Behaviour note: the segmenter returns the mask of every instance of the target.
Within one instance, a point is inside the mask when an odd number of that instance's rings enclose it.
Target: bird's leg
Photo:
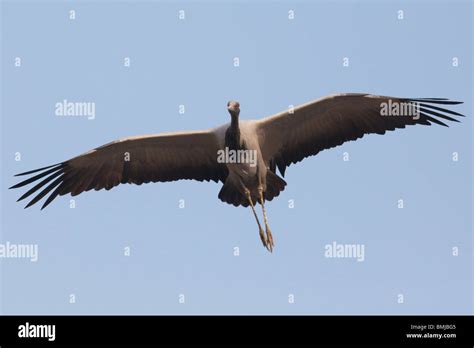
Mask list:
[[[262,186],[259,186],[258,190],[260,198],[260,201],[262,208],[264,219],[265,226],[266,230],[267,248],[268,249],[272,252],[274,245],[274,243],[271,231],[269,227],[268,222],[266,211],[264,203],[263,188]]]
[[[259,228],[259,234],[262,242],[265,248],[266,247],[268,250],[267,241],[264,232],[262,228],[259,220],[255,210],[254,205],[252,201],[251,195],[250,191],[246,188],[245,189],[245,193],[249,202],[256,220]]]

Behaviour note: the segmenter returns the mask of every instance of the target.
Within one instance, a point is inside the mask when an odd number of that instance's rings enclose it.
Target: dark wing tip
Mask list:
[[[446,108],[444,107],[437,106],[437,104],[452,105],[458,105],[464,103],[461,101],[457,101],[451,100],[447,98],[402,98],[402,100],[407,102],[414,103],[418,104],[419,110],[421,111],[420,115],[422,116],[423,120],[443,126],[448,127],[450,126],[439,119],[455,122],[461,122],[452,116],[458,116],[465,117],[464,115]],[[427,123],[420,122],[419,123],[425,124]]]
[[[421,107],[425,107],[429,108],[433,110],[440,111],[444,113],[447,113],[452,115],[465,117],[465,115],[451,110],[435,106],[430,104],[420,103],[419,106]]]
[[[21,176],[30,174],[34,173],[47,169],[52,168],[58,166],[58,167],[65,164],[63,163],[58,163],[56,164],[44,167],[29,171],[21,173],[16,174],[13,176]]]
[[[422,116],[427,120],[431,122],[442,126],[449,127],[448,125],[441,121],[424,113],[421,113],[421,117]]]
[[[8,188],[10,189],[19,188],[32,183],[36,183],[36,185],[23,194],[17,201],[18,202],[28,197],[34,193],[38,194],[24,207],[25,209],[33,205],[37,202],[53,189],[62,183],[65,177],[65,173],[64,168],[67,163],[61,163],[55,165],[49,166],[18,174],[15,176],[33,174],[39,172],[41,172]],[[48,204],[52,201],[48,199],[47,202]],[[47,188],[43,188],[46,184]],[[43,208],[47,205],[46,203]]]
[[[56,172],[60,172],[64,168],[65,164],[62,163],[62,164],[54,166],[50,166],[28,172],[23,173],[18,175],[23,175],[27,173],[35,173],[42,170],[47,169],[48,169],[34,176],[22,181],[11,187],[10,188],[10,189],[17,188],[27,185],[35,181],[48,175]]]
[[[62,174],[58,177],[53,181],[51,181],[55,178],[52,174],[48,179],[49,179],[47,183],[50,184],[40,192],[29,202],[25,208],[27,208],[40,200],[52,190],[60,185],[63,181],[65,174],[61,173]]]

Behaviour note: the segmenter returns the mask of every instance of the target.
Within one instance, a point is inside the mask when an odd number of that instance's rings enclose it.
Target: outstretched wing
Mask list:
[[[31,183],[38,183],[17,200],[25,199],[34,193],[39,192],[28,204],[25,208],[34,204],[52,191],[41,209],[45,208],[53,200],[59,195],[64,195],[69,193],[73,196],[92,189],[99,190],[104,188],[108,190],[120,184],[129,183],[140,185],[144,183],[173,181],[183,179],[192,179],[200,181],[224,181],[228,174],[225,166],[217,162],[218,140],[213,130],[209,131],[187,132],[124,138],[99,147],[79,156],[58,164],[22,173],[17,175],[36,174],[10,188],[18,188]]]
[[[389,131],[415,124],[429,125],[433,123],[448,126],[439,119],[460,122],[452,116],[464,116],[459,113],[437,106],[437,104],[453,105],[463,103],[439,98],[428,98],[410,99],[364,94],[340,94],[323,98],[281,113],[257,121],[258,136],[263,158],[274,172],[278,168],[283,176],[287,167],[319,152],[342,144],[347,141],[355,140],[371,133],[382,134]]]

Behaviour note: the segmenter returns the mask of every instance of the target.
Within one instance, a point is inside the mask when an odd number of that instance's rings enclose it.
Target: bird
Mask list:
[[[465,116],[446,107],[463,103],[445,98],[405,98],[375,95],[366,93],[341,93],[323,97],[258,120],[243,120],[239,118],[241,111],[239,101],[228,101],[227,110],[230,115],[230,122],[218,127],[206,130],[177,132],[127,137],[106,144],[63,162],[18,174],[15,176],[31,176],[9,188],[14,189],[31,184],[36,184],[20,197],[18,202],[35,193],[34,197],[24,208],[30,207],[49,194],[41,208],[48,206],[56,197],[68,194],[72,196],[91,190],[109,190],[121,184],[142,184],[152,182],[166,182],[180,180],[212,181],[223,184],[217,196],[221,201],[236,206],[250,207],[257,223],[261,242],[268,251],[273,252],[275,243],[269,225],[264,202],[271,201],[283,191],[287,184],[283,178],[288,167],[320,152],[360,138],[367,134],[382,134],[411,125],[438,125],[448,127],[446,121],[459,122],[458,116]],[[263,225],[256,211],[257,203],[262,207]]]

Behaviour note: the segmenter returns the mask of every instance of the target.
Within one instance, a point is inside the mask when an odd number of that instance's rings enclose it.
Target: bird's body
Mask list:
[[[36,174],[10,188],[18,188],[34,182],[39,182],[18,199],[23,200],[34,193],[39,192],[25,207],[30,206],[49,194],[42,209],[52,202],[57,196],[69,193],[74,196],[82,192],[91,190],[110,189],[120,184],[128,183],[139,184],[153,182],[164,182],[185,179],[222,182],[223,184],[218,196],[224,202],[238,206],[251,207],[257,221],[262,242],[269,250],[273,250],[273,239],[269,229],[264,202],[273,199],[285,188],[286,183],[277,173],[277,169],[283,177],[287,167],[319,152],[359,138],[370,133],[380,134],[410,125],[429,125],[433,123],[448,126],[439,119],[459,122],[452,116],[464,116],[456,112],[437,106],[459,104],[459,102],[438,98],[423,98],[413,99],[386,97],[367,94],[339,94],[317,100],[260,120],[246,121],[239,120],[240,106],[238,102],[228,102],[228,110],[231,116],[231,122],[222,126],[204,131],[170,133],[126,138],[109,143],[59,164],[19,174],[23,175]],[[261,204],[264,217],[265,235],[254,208],[257,202]]]
[[[267,167],[262,155],[259,143],[254,135],[257,130],[257,121],[252,120],[240,121],[232,127],[232,122],[223,126],[215,133],[223,151],[227,148],[230,151],[244,151],[241,153],[254,154],[256,159],[255,164],[246,161],[235,163],[226,163],[228,175],[222,188],[219,194],[219,198],[224,202],[238,206],[250,206],[244,190],[249,189],[253,202],[259,201],[259,195],[258,191],[259,183],[262,185],[264,192],[271,193],[266,190],[267,182]],[[274,197],[269,195],[264,198],[269,201]],[[223,130],[224,132],[224,137],[221,136]],[[225,140],[222,144],[222,138]]]

